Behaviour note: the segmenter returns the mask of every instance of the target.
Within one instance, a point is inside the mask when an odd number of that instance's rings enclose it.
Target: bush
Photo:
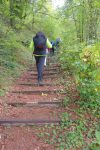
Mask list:
[[[100,102],[99,104],[100,90],[100,70],[99,68],[100,64],[99,60],[100,56],[99,50],[100,52],[100,43],[98,43],[94,45],[91,45],[84,47],[84,43],[83,45],[75,45],[67,47],[67,49],[62,50],[59,57],[60,57],[60,61],[63,69],[66,69],[71,70],[75,78],[78,91],[79,91],[81,99],[81,102],[82,102],[83,99],[83,103],[80,104],[82,104],[88,107],[94,108],[99,108]]]
[[[27,63],[28,65],[31,61],[30,60],[30,51],[28,51],[27,47],[23,46],[22,43],[22,36],[20,36],[20,33],[16,33],[16,31],[12,29],[8,26],[6,24],[5,25],[1,19],[0,26],[0,57],[0,90],[1,96],[3,92],[4,94],[4,90],[2,89],[8,89],[6,88],[14,77],[17,77],[24,68],[27,67]]]

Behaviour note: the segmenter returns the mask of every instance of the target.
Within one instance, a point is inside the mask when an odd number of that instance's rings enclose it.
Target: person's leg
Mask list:
[[[45,58],[45,56],[40,56],[39,59],[37,66],[38,74],[38,80],[39,84],[41,84],[43,77],[43,70]]]
[[[52,53],[54,56],[54,46],[52,49]]]
[[[39,62],[40,56],[35,56],[36,65],[38,76],[38,81],[39,79],[39,68],[38,65],[39,67]]]
[[[53,49],[51,47],[50,54],[51,58],[53,54]]]

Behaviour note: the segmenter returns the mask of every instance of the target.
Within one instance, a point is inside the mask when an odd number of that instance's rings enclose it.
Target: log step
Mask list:
[[[43,79],[57,79],[59,77],[55,76],[43,76]],[[35,76],[31,77],[26,78],[32,80],[38,79],[36,78],[38,77],[33,77]]]
[[[29,86],[38,86],[38,83],[21,83],[17,85]],[[58,84],[45,83],[43,83],[43,86],[58,86]]]
[[[53,94],[61,91],[59,90],[51,90],[53,91],[48,90],[44,90],[38,91],[40,90],[36,90],[34,91],[12,91],[12,93],[19,94],[28,94],[26,95],[31,94],[52,94],[53,92]]]
[[[62,103],[59,101],[44,101],[40,102],[36,101],[38,102],[15,102],[11,103],[13,102],[7,103],[5,104],[8,105],[15,107],[24,107],[22,106],[29,107],[39,106],[37,107],[42,106],[54,106],[59,105]]]
[[[0,125],[6,125],[4,126],[13,125],[17,126],[20,125],[41,125],[52,124],[56,124],[57,125],[58,124],[59,125],[61,121],[59,120],[27,120],[19,119],[21,120],[16,119],[18,120],[0,120]]]
[[[51,72],[45,72],[44,74],[43,72],[43,76],[48,75],[56,75],[58,73],[56,72],[52,73],[54,72],[50,73]],[[37,76],[39,74],[35,73],[31,73],[30,75]]]

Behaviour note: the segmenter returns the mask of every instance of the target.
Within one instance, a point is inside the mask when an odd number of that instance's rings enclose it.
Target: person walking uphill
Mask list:
[[[43,85],[42,81],[43,79],[43,71],[44,63],[46,55],[46,48],[52,48],[52,46],[50,42],[46,37],[43,32],[38,32],[35,36],[34,38],[33,36],[33,40],[30,46],[30,48],[31,48],[35,47],[34,48],[33,54],[35,58],[36,64],[38,75],[38,83],[39,85]]]

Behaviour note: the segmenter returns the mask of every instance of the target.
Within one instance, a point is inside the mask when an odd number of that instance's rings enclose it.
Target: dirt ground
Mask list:
[[[56,66],[53,66],[51,70],[44,69],[44,81],[43,79],[44,85],[42,86],[38,86],[37,83],[37,71],[32,68],[31,68],[22,74],[20,78],[18,78],[12,87],[11,87],[9,92],[7,92],[5,96],[0,98],[0,116],[1,120],[22,120],[27,121],[34,120],[41,123],[43,127],[46,124],[42,122],[45,121],[50,124],[54,121],[59,121],[60,119],[60,114],[64,112],[66,112],[70,114],[70,118],[73,119],[77,119],[78,117],[76,113],[73,110],[78,108],[74,102],[78,97],[79,96],[78,94],[74,83],[72,77],[68,76],[66,78],[66,82],[72,81],[71,87],[70,85],[69,87],[69,91],[66,89],[69,92],[64,93],[63,94],[64,84],[59,84],[59,81],[61,74],[57,68]],[[34,123],[30,126],[24,123],[25,124],[18,124],[12,125],[11,123],[7,125],[1,125],[0,128],[0,150],[56,150],[56,149],[55,145],[46,144],[42,138],[37,137],[37,128],[39,129],[40,128],[40,124],[36,124]],[[71,104],[67,107],[65,109],[60,106],[62,105],[58,105],[59,102],[62,103],[62,100],[68,96],[71,98],[73,103]],[[50,102],[55,102],[54,104],[50,104]],[[61,91],[63,92],[58,92]],[[41,104],[42,101],[42,106]],[[17,105],[12,105],[15,104]]]

